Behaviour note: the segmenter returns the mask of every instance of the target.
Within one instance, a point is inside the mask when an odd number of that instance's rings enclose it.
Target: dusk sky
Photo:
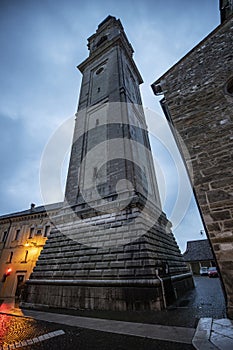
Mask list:
[[[202,239],[200,232],[203,228],[194,201],[185,193],[190,193],[185,178],[181,189],[179,182],[180,175],[177,160],[169,150],[174,148],[168,128],[159,104],[159,98],[153,95],[150,85],[197,44],[219,24],[220,20],[218,0],[166,0],[141,1],[137,0],[100,1],[58,0],[1,0],[0,5],[0,74],[1,78],[0,91],[0,154],[1,162],[0,185],[0,215],[30,208],[30,203],[43,204],[41,194],[40,177],[41,159],[46,146],[56,131],[68,118],[72,118],[76,110],[82,74],[75,67],[88,56],[87,38],[95,32],[99,23],[110,14],[121,20],[127,36],[135,51],[134,56],[135,61],[144,81],[141,90],[144,107],[151,111],[152,118],[148,121],[154,158],[156,163],[164,211],[173,222],[175,235],[181,250],[185,250],[187,240]],[[53,193],[52,200],[59,201],[63,199]],[[66,135],[71,142],[72,129]],[[184,193],[184,198],[178,198],[178,192]],[[63,174],[63,185],[66,172],[66,165]],[[163,144],[163,140],[168,140],[168,146]]]

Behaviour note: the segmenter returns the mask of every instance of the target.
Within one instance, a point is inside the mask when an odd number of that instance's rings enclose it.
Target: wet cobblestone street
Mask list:
[[[33,350],[49,350],[53,349],[60,350],[74,350],[78,349],[83,350],[101,350],[116,350],[125,350],[132,349],[139,350],[158,349],[158,345],[160,349],[169,349],[186,350],[193,349],[192,345],[184,344],[176,344],[176,346],[170,342],[149,339],[102,332],[74,327],[70,327],[62,325],[45,322],[41,322],[25,318],[6,315],[1,314],[0,317],[2,327],[1,331],[0,344],[0,349],[14,349],[18,348],[28,350],[28,349]],[[48,334],[57,330],[63,330],[64,334],[42,340],[36,343],[32,341],[43,334]],[[27,340],[29,343],[25,346],[20,346],[18,342]]]
[[[62,325],[53,324],[24,319],[19,320],[17,317],[9,316],[8,321],[10,321],[11,332],[3,336],[1,340],[3,340],[2,345],[0,345],[0,349],[13,349],[18,348],[28,350],[49,350],[53,349],[60,350],[74,350],[78,349],[83,350],[128,350],[132,349],[137,350],[150,350],[165,349],[190,350],[194,348],[188,344],[174,344],[168,341],[162,341],[145,338],[102,332],[74,327],[69,327]],[[65,334],[58,336],[43,340],[37,343],[29,342],[28,346],[15,346],[16,340],[23,339],[32,339],[43,333],[44,334],[58,329],[63,330]]]
[[[43,335],[53,331],[61,329],[61,325],[55,325],[48,323],[38,321],[28,318],[21,317],[8,315],[4,314],[0,314],[0,348],[5,348],[9,345],[12,345],[21,341],[29,340]]]

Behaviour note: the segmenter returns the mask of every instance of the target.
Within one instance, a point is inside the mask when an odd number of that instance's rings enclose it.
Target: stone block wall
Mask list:
[[[113,213],[78,220],[75,214],[72,221],[70,215],[60,214],[55,221],[60,223],[57,228],[52,231],[49,239],[46,243],[28,282],[23,296],[24,306],[37,307],[46,306],[84,309],[125,310],[155,310],[162,309],[164,305],[160,281],[157,277],[157,273],[164,279],[174,276],[170,290],[179,289],[179,295],[193,287],[192,278],[184,261],[170,228],[170,224],[163,213],[156,221],[151,215],[150,219],[144,215],[139,219],[140,213],[139,208],[132,208],[131,213],[123,211],[117,215]],[[177,276],[182,276],[181,286],[177,284]]]
[[[232,127],[233,113],[233,40],[233,17],[218,27],[206,38],[151,86],[155,92],[159,85],[164,94],[165,98],[162,103],[176,138],[184,156],[194,188],[211,244],[213,248],[221,274],[227,297],[228,316],[233,317],[233,198],[233,161],[233,131]]]
[[[156,278],[155,270],[161,268],[160,275],[163,275],[162,270],[162,263],[167,264],[169,269],[169,275],[177,275],[187,273],[188,269],[184,261],[174,237],[169,227],[169,223],[164,214],[156,220],[151,216],[150,220],[144,215],[140,216],[140,212],[138,208],[132,208],[130,213],[126,210],[119,213],[106,214],[101,216],[90,217],[83,219],[78,219],[75,214],[72,221],[69,216],[60,215],[60,224],[51,232],[49,240],[47,241],[31,276],[31,279],[59,279],[63,280],[68,279],[96,279],[100,280],[111,279],[152,279]]]
[[[27,296],[23,297],[28,301],[21,304],[25,307],[34,305],[37,308],[59,308],[85,310],[83,309],[96,310],[111,310],[116,311],[139,310],[159,310],[163,308],[163,299],[161,290],[158,279],[154,284],[149,285],[145,283],[138,283],[127,281],[118,285],[111,280],[104,283],[92,281],[87,282],[77,281],[61,283],[61,281],[56,281],[52,284],[47,281],[39,284],[31,284],[27,291]]]

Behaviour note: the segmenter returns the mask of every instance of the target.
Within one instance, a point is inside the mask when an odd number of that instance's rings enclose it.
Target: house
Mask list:
[[[33,203],[30,209],[6,215],[0,216],[0,298],[17,297],[19,293],[19,287],[24,281],[28,279],[35,265],[39,255],[50,233],[50,231],[53,225],[51,219],[58,211],[61,207],[63,203],[56,203],[48,205],[36,207]]]
[[[192,272],[196,275],[200,273],[200,268],[206,266],[206,267],[215,266],[215,263],[213,255],[208,239],[206,239],[202,240],[188,241],[186,250],[183,255],[185,261],[189,267]]]

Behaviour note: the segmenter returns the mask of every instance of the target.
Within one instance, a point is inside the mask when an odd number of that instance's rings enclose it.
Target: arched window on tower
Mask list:
[[[101,45],[106,41],[107,41],[107,37],[108,39],[107,35],[103,35],[105,36],[102,36],[99,40],[96,45],[97,48]]]

